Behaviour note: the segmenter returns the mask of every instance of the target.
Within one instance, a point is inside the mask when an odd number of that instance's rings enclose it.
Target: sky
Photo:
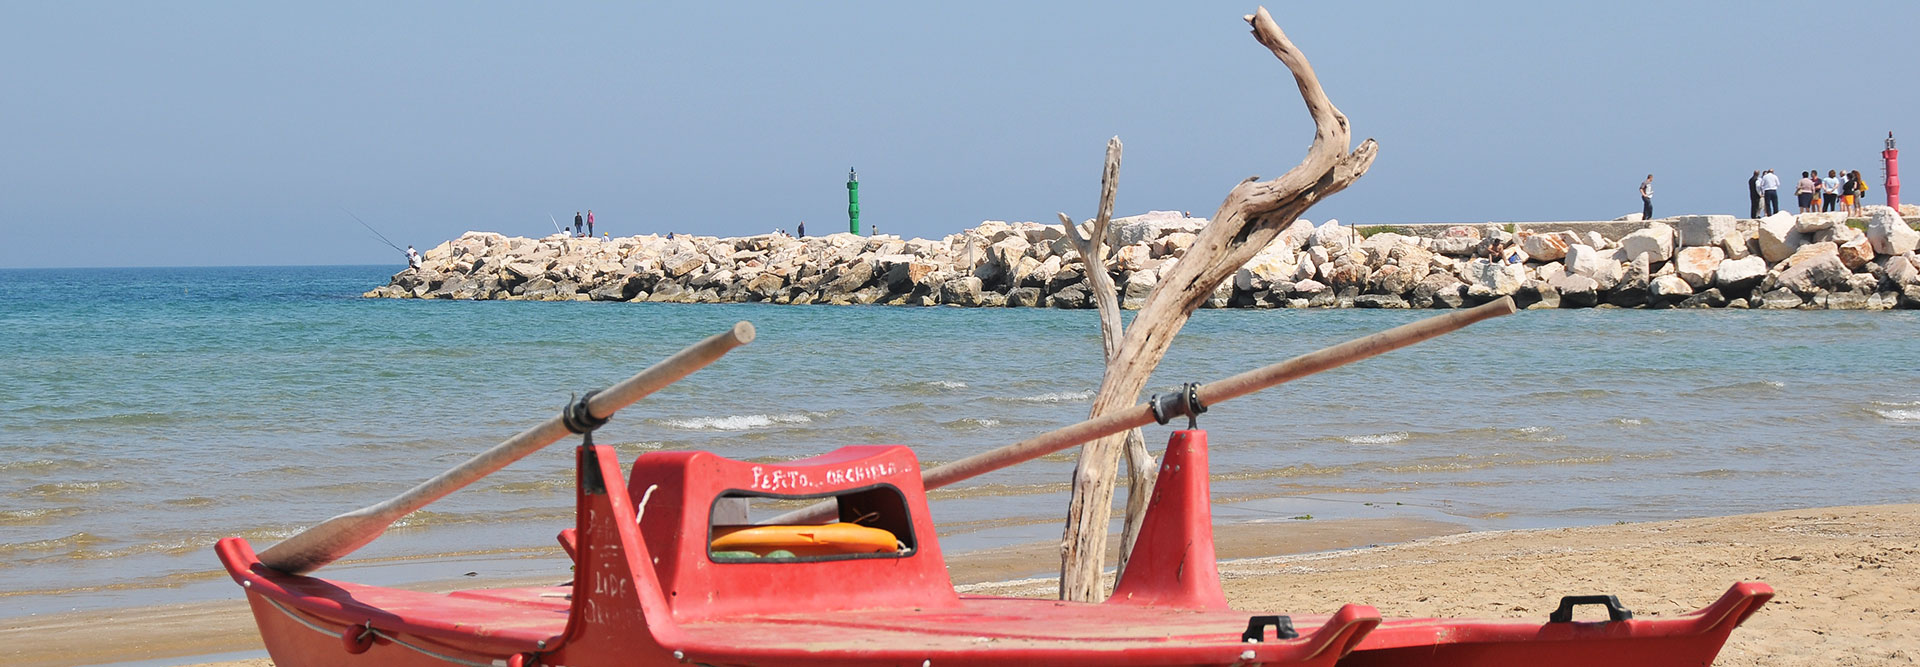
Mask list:
[[[806,224],[813,235],[846,229],[846,170],[859,169],[863,222],[887,234],[938,238],[989,220],[1052,222],[1061,210],[1082,220],[1093,215],[1106,139],[1125,141],[1117,214],[1176,209],[1207,217],[1243,177],[1276,177],[1299,162],[1314,130],[1287,70],[1250,36],[1242,18],[1257,2],[962,3],[40,2],[0,3],[0,267],[390,264],[401,258],[353,219],[354,214],[397,243],[427,248],[470,229],[539,237],[587,208],[613,236],[671,232],[739,236]],[[1356,134],[1382,146],[1369,174],[1304,217],[1364,224],[1608,219],[1639,210],[1638,183],[1655,173],[1655,214],[1746,213],[1745,181],[1752,170],[1858,169],[1877,180],[1887,132],[1919,144],[1918,3],[1619,2],[1327,2],[1272,4],[1276,20],[1308,57]]]

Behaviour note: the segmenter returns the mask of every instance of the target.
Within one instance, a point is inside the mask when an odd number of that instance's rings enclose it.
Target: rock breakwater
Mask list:
[[[1510,232],[1498,225],[1459,225],[1433,237],[1401,235],[1385,229],[1297,221],[1218,289],[1207,307],[1286,307],[1456,308],[1510,295],[1529,308],[1623,307],[1630,308],[1702,307],[1867,309],[1920,308],[1920,235],[1891,208],[1875,206],[1855,220],[1838,213],[1780,214],[1755,221],[1708,215],[1659,219],[1614,240],[1592,231]],[[939,240],[841,234],[804,238],[774,234],[734,238],[650,235],[612,239],[572,238],[558,234],[540,240],[473,231],[428,250],[421,267],[403,271],[365,297],[524,300],[575,300],[698,303],[742,302],[1080,308],[1093,308],[1085,267],[1060,224],[989,222]],[[1115,220],[1108,234],[1115,248],[1108,269],[1125,308],[1138,308],[1170,267],[1181,260],[1207,221],[1174,213],[1158,212]]]

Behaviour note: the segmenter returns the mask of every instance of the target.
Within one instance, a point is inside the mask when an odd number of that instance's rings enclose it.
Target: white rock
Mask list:
[[[1594,247],[1582,244],[1575,244],[1567,248],[1565,255],[1565,273],[1593,277],[1601,270],[1601,266],[1604,261],[1613,261],[1604,257],[1607,253],[1596,250]]]
[[[1674,225],[1678,233],[1680,246],[1687,247],[1715,245],[1720,244],[1726,237],[1736,236],[1735,217],[1728,215],[1689,215],[1676,217]]]
[[[1796,223],[1794,231],[1805,234],[1809,234],[1830,228],[1836,225],[1843,224],[1846,218],[1845,212],[1818,212],[1799,214],[1796,218]]]
[[[1749,248],[1749,238],[1738,234],[1734,234],[1721,239],[1720,245],[1725,252],[1728,259],[1742,259],[1752,254]]]
[[[1724,290],[1733,291],[1743,291],[1750,288],[1767,275],[1768,266],[1762,257],[1751,255],[1745,258],[1722,261],[1715,269],[1715,284]]]
[[[1912,229],[1892,208],[1885,206],[1869,206],[1864,208],[1868,216],[1867,229],[1867,236],[1875,252],[1881,255],[1897,255],[1914,251],[1920,244],[1920,233]]]
[[[1469,286],[1483,286],[1495,296],[1510,295],[1518,291],[1524,282],[1523,270],[1519,264],[1493,263],[1483,257],[1467,263],[1462,267],[1462,277]]]
[[[1649,285],[1649,292],[1651,296],[1671,300],[1692,295],[1694,290],[1689,282],[1675,275],[1666,275],[1654,278]]]
[[[1537,234],[1521,237],[1521,249],[1529,256],[1540,261],[1555,261],[1565,257],[1569,246],[1568,242],[1558,234]]]
[[[1110,242],[1115,242],[1119,245],[1131,245],[1155,240],[1169,233],[1179,231],[1197,234],[1207,221],[1200,218],[1187,218],[1183,213],[1176,211],[1152,211],[1142,215],[1112,219],[1107,230]]]
[[[1638,230],[1621,239],[1621,248],[1628,260],[1640,255],[1647,255],[1650,263],[1664,262],[1672,257],[1674,246],[1674,228],[1663,223],[1654,223],[1644,229]]]
[[[1336,254],[1349,248],[1358,236],[1352,229],[1339,225],[1337,221],[1330,221],[1315,229],[1311,237],[1310,245],[1319,248],[1324,248],[1330,254]]]
[[[1761,219],[1757,233],[1761,257],[1770,264],[1783,260],[1794,252],[1802,243],[1793,230],[1796,224],[1793,215],[1783,211]]]
[[[1693,289],[1698,290],[1712,284],[1715,272],[1725,259],[1725,252],[1720,247],[1711,245],[1684,248],[1678,253],[1674,261],[1670,264],[1676,276],[1682,279]]]

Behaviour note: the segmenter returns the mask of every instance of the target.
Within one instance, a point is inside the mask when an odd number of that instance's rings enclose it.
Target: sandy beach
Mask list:
[[[1326,614],[1346,602],[1370,603],[1389,616],[1544,617],[1562,594],[1613,593],[1640,616],[1673,616],[1707,605],[1735,581],[1764,580],[1779,590],[1775,600],[1734,634],[1716,665],[1732,666],[1913,664],[1920,654],[1920,504],[1800,510],[1659,522],[1556,529],[1464,533],[1447,523],[1385,519],[1222,526],[1218,539],[1227,594],[1237,608]],[[7,619],[0,627],[9,665],[75,665],[238,652],[261,648],[251,620],[238,596],[233,601]],[[965,592],[1049,597],[1055,588],[1050,579],[1003,580],[1048,554],[1045,544],[960,555],[951,566]],[[269,660],[204,664],[208,667],[264,666]]]

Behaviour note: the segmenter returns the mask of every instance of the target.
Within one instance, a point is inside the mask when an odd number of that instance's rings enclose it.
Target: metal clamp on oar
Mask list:
[[[1148,403],[1155,421],[1160,425],[1167,425],[1173,417],[1184,415],[1188,417],[1188,430],[1197,429],[1197,415],[1205,412],[1209,409],[1201,401],[1198,395],[1199,383],[1184,383],[1180,393],[1172,394],[1155,394],[1150,397]]]
[[[600,390],[596,389],[588,391],[576,400],[572,400],[563,408],[560,418],[561,424],[570,432],[583,435],[578,449],[577,462],[582,472],[581,483],[583,493],[590,495],[604,495],[606,487],[593,447],[593,432],[610,421],[611,413],[606,417],[595,417],[589,408],[589,400]]]
[[[562,425],[573,433],[586,435],[588,444],[591,444],[591,432],[604,425],[611,419],[611,413],[606,417],[595,417],[589,408],[589,400],[601,390],[595,389],[587,391],[576,400],[571,400],[563,409],[561,416]]]

